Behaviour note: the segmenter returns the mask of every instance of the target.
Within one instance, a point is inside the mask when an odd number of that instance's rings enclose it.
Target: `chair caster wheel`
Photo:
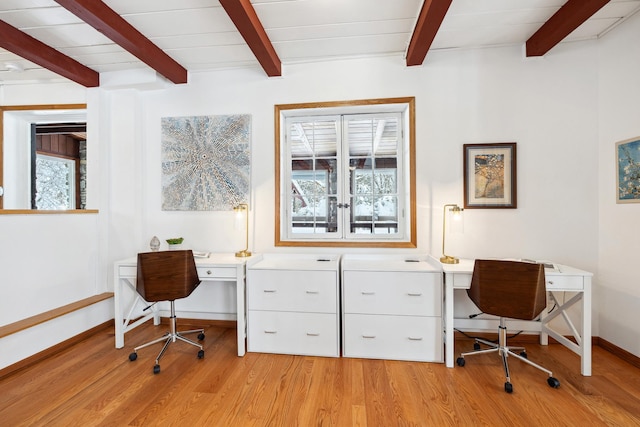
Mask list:
[[[197,355],[198,359],[202,359],[204,356],[204,350],[199,350]]]
[[[156,374],[160,373],[160,366],[161,365],[158,364],[154,365],[153,369],[153,373]]]
[[[129,360],[131,361],[135,361],[137,358],[137,353],[135,352],[133,352],[129,354]]]
[[[204,340],[205,336],[205,334],[203,333],[201,333],[197,336],[198,340]]]
[[[458,357],[456,361],[457,365],[461,367],[465,366],[465,359],[462,357]]]
[[[477,351],[481,349],[481,347],[479,343],[475,342],[473,346],[474,350]]]
[[[553,377],[549,377],[547,380],[548,385],[553,388],[559,388],[560,384],[559,380]]]
[[[526,351],[522,351],[518,354],[522,357],[526,359],[528,359],[528,356]]]
[[[509,382],[505,382],[504,386],[505,392],[510,393],[514,392],[513,391],[513,387],[511,383]]]

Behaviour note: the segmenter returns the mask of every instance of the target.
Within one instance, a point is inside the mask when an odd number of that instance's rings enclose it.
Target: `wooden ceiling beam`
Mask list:
[[[59,4],[116,43],[175,84],[187,83],[187,70],[158,47],[113,10],[100,0],[54,0]]]
[[[573,31],[609,2],[611,0],[568,0],[558,11],[529,38],[526,43],[526,57],[538,56],[542,56],[559,43]]]
[[[89,68],[16,28],[0,20],[0,46],[5,49],[23,58],[77,83],[86,87],[95,87],[99,86],[99,73]]]
[[[425,0],[417,20],[416,25],[407,50],[406,61],[407,66],[420,65],[422,64],[448,10],[453,0]]]
[[[277,76],[281,76],[281,62],[258,17],[250,1],[251,0],[220,0],[220,3],[225,10],[255,56],[268,76],[272,77]]]

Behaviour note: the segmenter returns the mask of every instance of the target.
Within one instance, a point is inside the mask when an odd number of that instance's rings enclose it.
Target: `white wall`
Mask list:
[[[600,336],[610,342],[640,357],[640,275],[637,268],[640,257],[640,204],[616,204],[616,169],[615,142],[640,136],[640,73],[640,47],[637,42],[640,38],[640,14],[636,14],[631,19],[608,34],[599,42],[599,143],[598,147],[599,167],[599,246],[598,289]]]
[[[42,214],[40,215],[0,215],[0,234],[4,243],[0,246],[0,257],[2,264],[0,271],[0,281],[2,288],[2,308],[0,312],[0,325],[4,325],[99,293],[96,274],[100,260],[96,242],[98,225],[97,214],[61,215]]]
[[[4,189],[3,200],[3,207],[6,209],[31,209],[31,144],[24,141],[31,141],[31,134],[30,123],[26,122],[20,118],[5,111],[3,118],[3,128],[4,132],[3,145],[3,185]]]
[[[4,325],[107,291],[107,265],[104,260],[107,252],[102,235],[106,230],[103,218],[109,209],[100,199],[100,171],[99,158],[98,139],[94,137],[99,122],[94,121],[94,125],[87,130],[92,146],[88,151],[89,208],[101,209],[100,213],[69,215],[64,214],[0,215],[0,293],[0,326]],[[18,361],[113,318],[112,300],[107,300],[76,313],[59,318],[54,321],[0,339],[0,369]],[[22,105],[84,103],[95,96],[83,88],[73,84],[53,84],[49,85],[13,85],[3,87],[0,98],[0,105]]]

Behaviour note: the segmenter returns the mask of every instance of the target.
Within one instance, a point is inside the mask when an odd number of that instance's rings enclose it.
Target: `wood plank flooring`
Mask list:
[[[205,359],[196,359],[197,349],[182,343],[172,344],[161,362],[161,372],[155,376],[151,370],[160,345],[140,350],[138,360],[131,362],[127,358],[133,347],[160,335],[167,328],[149,323],[127,334],[125,349],[114,349],[113,328],[106,328],[83,342],[33,366],[0,380],[0,425],[7,427],[24,426],[372,426],[380,427],[401,426],[640,426],[640,370],[597,346],[593,350],[593,377],[580,376],[579,357],[557,343],[546,347],[527,343],[529,358],[552,370],[561,383],[559,390],[546,385],[546,375],[513,359],[510,364],[514,393],[504,393],[502,368],[497,355],[469,356],[465,367],[446,368],[444,364],[340,358],[329,358],[249,353],[244,357],[236,357],[235,330],[217,326],[206,326]],[[456,342],[456,352],[470,349],[473,343],[467,339]]]

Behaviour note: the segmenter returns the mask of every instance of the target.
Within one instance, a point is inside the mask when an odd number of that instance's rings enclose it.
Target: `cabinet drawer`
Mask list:
[[[584,290],[584,276],[557,275],[546,275],[546,290]]]
[[[131,277],[136,278],[137,276],[137,267],[135,266],[119,266],[119,276],[120,278]]]
[[[472,273],[454,273],[456,274],[447,275],[447,278],[444,280],[453,280],[453,288],[465,289],[469,289],[471,284],[472,277]]]
[[[339,357],[338,321],[336,314],[313,313],[301,313],[266,311],[249,311],[248,315],[247,336],[248,352],[258,352]]]
[[[236,269],[235,267],[197,267],[198,276],[201,280],[214,279],[231,279],[235,280],[237,276]]]
[[[247,304],[249,310],[267,310],[330,313],[338,313],[336,273],[331,271],[313,271],[309,272],[268,270],[250,270],[247,275]]]
[[[584,276],[561,275],[545,274],[546,282],[546,290],[583,290],[584,286]],[[472,273],[457,273],[447,276],[447,280],[453,280],[453,287],[459,289],[466,289],[470,288],[472,276]]]
[[[348,357],[426,361],[442,362],[443,358],[443,345],[441,323],[440,317],[385,316],[350,314],[346,314],[344,320],[344,341],[343,356]]]
[[[422,316],[440,316],[442,304],[441,275],[436,273],[408,272],[379,272],[345,271],[344,276],[343,290],[344,296],[344,313],[417,315]]]

